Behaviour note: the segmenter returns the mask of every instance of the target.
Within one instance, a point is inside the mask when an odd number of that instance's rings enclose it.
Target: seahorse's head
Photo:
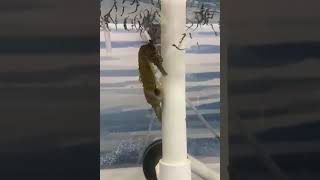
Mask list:
[[[162,63],[163,61],[163,60],[159,52],[155,46],[152,40],[149,40],[149,43],[147,44],[148,48],[148,57],[152,59],[154,63],[155,62],[159,62]]]

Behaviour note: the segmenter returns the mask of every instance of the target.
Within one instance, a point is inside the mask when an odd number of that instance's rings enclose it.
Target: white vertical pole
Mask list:
[[[190,162],[187,157],[187,146],[186,123],[185,80],[185,64],[184,53],[171,45],[174,44],[178,45],[178,44],[185,30],[186,18],[186,0],[161,0],[161,54],[164,60],[164,67],[168,74],[164,79],[163,84],[164,96],[162,120],[162,133],[163,153],[162,158],[159,163],[159,180],[191,180],[191,167]]]
[[[107,55],[109,52],[110,54],[112,50],[111,43],[110,31],[108,30],[104,30],[105,42],[106,49]]]
[[[112,49],[111,45],[111,41],[110,32],[107,28],[105,23],[103,23],[104,28],[103,32],[104,32],[105,41],[106,51],[107,55],[109,52],[110,54]],[[110,10],[113,5],[114,1],[112,0],[103,0],[100,5],[100,10],[102,15],[105,15],[109,10],[110,12]]]

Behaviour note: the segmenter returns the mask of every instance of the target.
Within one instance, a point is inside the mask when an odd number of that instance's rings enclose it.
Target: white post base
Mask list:
[[[168,163],[161,160],[160,159],[159,166],[160,170],[158,179],[161,180],[191,180],[191,164],[189,160],[184,161],[186,162],[172,163]]]

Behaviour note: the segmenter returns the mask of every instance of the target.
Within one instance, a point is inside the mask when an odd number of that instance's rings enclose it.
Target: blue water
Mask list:
[[[141,41],[112,41],[111,44],[112,48],[130,48],[130,47],[134,48],[138,48],[142,45],[146,43],[143,42]],[[101,42],[100,40],[100,48],[106,48],[106,46],[105,42]]]
[[[190,47],[192,48],[186,49],[186,53],[193,54],[216,54],[214,53],[219,54],[220,52],[220,46],[207,44],[200,44],[198,45],[194,45]]]
[[[220,77],[220,72],[204,72],[200,73],[187,73],[186,76],[186,81],[192,82],[207,81],[213,79],[219,79]],[[107,77],[118,76],[116,77],[123,76],[138,76],[139,74],[138,70],[101,70],[100,72],[100,76],[103,77]]]

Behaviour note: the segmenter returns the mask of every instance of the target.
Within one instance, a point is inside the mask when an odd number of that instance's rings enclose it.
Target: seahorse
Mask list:
[[[138,53],[139,75],[139,79],[143,86],[144,93],[147,103],[151,105],[159,121],[161,122],[161,118],[162,110],[161,106],[162,104],[162,90],[161,85],[158,80],[156,76],[156,72],[153,66],[154,64],[156,68],[158,68],[162,75],[162,76],[166,76],[168,74],[165,70],[162,65],[163,60],[161,56],[159,54],[155,46],[154,45],[152,40],[151,40],[146,44],[141,46]]]

